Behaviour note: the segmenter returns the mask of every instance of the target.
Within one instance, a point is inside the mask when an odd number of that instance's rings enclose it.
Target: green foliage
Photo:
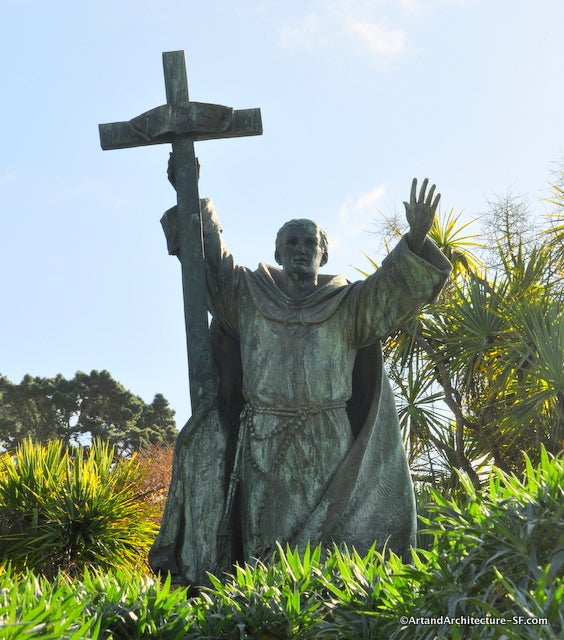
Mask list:
[[[468,229],[473,222],[460,223],[460,214],[456,215],[453,208],[444,216],[436,215],[429,236],[447,257],[452,264],[455,277],[468,272],[480,272],[484,265],[476,253],[476,249],[483,246],[478,235],[474,233],[468,233]]]
[[[27,571],[23,576],[15,573],[9,568],[0,571],[0,635],[5,640],[19,640],[25,638],[37,638],[79,640],[96,636],[92,619],[84,619],[84,603],[80,601],[77,591],[59,576],[51,581]]]
[[[87,570],[77,580],[61,574],[50,580],[27,572],[20,574],[11,569],[0,570],[0,636],[7,639],[33,637],[90,639],[267,640],[272,639],[329,640],[462,639],[547,640],[561,636],[564,626],[564,494],[564,461],[542,450],[537,467],[526,457],[522,480],[494,468],[482,493],[463,474],[456,500],[430,491],[426,522],[428,549],[414,552],[411,565],[392,554],[371,550],[363,556],[347,548],[293,550],[279,548],[270,562],[236,567],[232,575],[211,579],[211,586],[192,599],[185,589],[174,589],[166,582],[122,570]],[[445,623],[443,617],[489,618],[492,624]],[[547,618],[542,624],[525,624],[535,618]],[[509,620],[504,624],[492,622],[501,616]]]
[[[430,506],[425,522],[426,534],[433,539],[429,551],[419,553],[424,562],[422,568],[413,568],[413,575],[421,586],[411,605],[417,616],[427,618],[445,616],[490,617],[511,619],[515,616],[526,618],[547,618],[548,624],[543,626],[501,625],[476,629],[461,629],[461,637],[484,638],[503,636],[510,639],[558,637],[564,626],[563,596],[564,538],[564,459],[552,457],[542,448],[538,467],[533,466],[529,458],[525,456],[525,472],[522,481],[495,468],[491,472],[486,491],[480,494],[466,476],[461,477],[463,491],[459,499],[448,499],[433,490],[434,506]],[[450,637],[448,625],[434,624],[412,628],[418,638]]]
[[[137,462],[133,459],[115,459],[113,448],[106,443],[96,442],[88,450],[78,447],[66,447],[58,440],[41,446],[26,439],[14,454],[4,453],[0,459],[0,561],[10,561],[14,569],[32,568],[45,576],[55,576],[60,571],[77,576],[85,567],[92,566],[103,568],[137,565],[143,561],[156,532],[156,526],[151,520],[152,508],[137,497],[138,488],[142,480]]]
[[[156,394],[151,404],[147,404],[139,397],[128,391],[106,371],[92,371],[89,375],[79,371],[69,381],[60,374],[53,378],[34,377],[26,375],[19,384],[14,384],[5,377],[0,376],[0,446],[12,451],[26,436],[43,443],[59,438],[70,444],[84,444],[97,437],[112,442],[125,454],[156,444],[164,445],[173,443],[177,434],[174,419],[174,412],[162,394]]]
[[[71,581],[67,576],[60,575],[50,580],[44,577],[38,577],[29,571],[20,576],[8,568],[0,576],[0,636],[6,640],[35,637],[47,638],[51,640],[150,640],[154,639],[179,640],[185,638],[186,626],[193,609],[184,590],[172,590],[169,580],[163,583],[123,570],[111,571],[105,574],[98,570],[85,572],[80,580]]]
[[[561,452],[564,432],[564,255],[561,248],[562,187],[554,187],[553,204],[559,207],[544,230],[536,228],[526,201],[508,198],[490,204],[489,220],[492,230],[486,255],[487,267],[479,261],[478,252],[480,236],[469,235],[467,226],[450,212],[445,218],[437,217],[430,235],[454,264],[453,276],[437,302],[425,308],[421,316],[408,322],[384,343],[384,354],[396,392],[401,424],[408,447],[411,468],[417,481],[450,488],[459,482],[457,470],[463,470],[478,487],[492,462],[504,470],[520,472],[523,468],[522,450],[537,462],[541,444],[554,453]]]

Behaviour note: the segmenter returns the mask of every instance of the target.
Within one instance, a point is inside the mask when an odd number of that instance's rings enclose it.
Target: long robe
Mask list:
[[[429,239],[419,256],[411,252],[403,238],[375,273],[362,281],[349,284],[343,276],[320,276],[316,290],[298,301],[284,294],[282,270],[262,264],[254,271],[236,265],[221,237],[221,228],[210,201],[203,201],[204,243],[210,311],[216,324],[216,358],[221,377],[218,405],[224,436],[209,459],[226,449],[221,464],[225,464],[223,495],[232,490],[227,510],[230,560],[247,560],[269,556],[277,542],[293,545],[347,543],[362,553],[375,543],[405,556],[415,541],[416,521],[413,491],[391,388],[381,362],[380,340],[416,313],[423,304],[436,298],[450,270],[450,263]],[[162,531],[152,552],[154,566],[160,550],[173,554],[180,573],[190,574],[190,566],[201,565],[192,528],[198,524],[177,518],[167,534],[166,513]],[[198,438],[189,437],[176,453],[185,467],[203,455]],[[203,482],[200,489],[192,489],[191,500],[206,503],[206,486]],[[209,530],[227,525],[214,515],[207,523]],[[225,557],[225,542],[220,539],[218,556]],[[189,481],[179,468],[176,483]],[[191,435],[198,431],[198,419],[188,429]],[[199,570],[187,580],[198,582],[202,574]],[[224,502],[217,506],[206,505],[219,514]],[[215,541],[217,531],[211,530],[205,534]]]

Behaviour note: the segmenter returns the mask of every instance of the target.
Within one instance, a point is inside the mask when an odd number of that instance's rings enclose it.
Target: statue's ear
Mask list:
[[[277,264],[282,265],[282,263],[279,251],[276,249],[274,254],[275,260]]]
[[[326,265],[328,261],[328,252],[326,251],[324,251],[320,262],[320,266],[322,267]]]

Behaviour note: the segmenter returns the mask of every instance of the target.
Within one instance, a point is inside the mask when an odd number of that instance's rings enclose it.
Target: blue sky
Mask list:
[[[202,142],[196,146],[202,167],[200,194],[213,197],[224,227],[226,240],[239,263],[255,268],[259,261],[272,262],[274,235],[283,222],[293,217],[314,217],[330,234],[330,259],[325,271],[357,277],[353,266],[365,267],[363,252],[371,255],[382,248],[373,232],[384,216],[401,210],[413,177],[430,177],[443,195],[441,210],[453,207],[469,219],[479,217],[495,194],[530,194],[539,212],[555,165],[564,155],[564,46],[562,42],[564,3],[560,0],[285,0],[205,0],[92,0],[55,2],[3,0],[0,27],[2,153],[0,157],[0,255],[3,309],[0,336],[0,372],[16,383],[26,373],[43,376],[104,369],[147,402],[159,391],[170,400],[180,426],[190,414],[179,264],[168,255],[158,219],[176,201],[166,179],[167,145],[103,152],[99,145],[97,124],[128,119],[165,102],[161,52],[182,49],[186,52],[191,99],[242,108],[261,107],[264,131],[261,137]]]

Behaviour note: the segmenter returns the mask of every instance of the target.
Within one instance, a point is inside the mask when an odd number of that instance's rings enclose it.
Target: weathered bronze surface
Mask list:
[[[237,265],[222,239],[220,223],[210,200],[202,201],[207,292],[214,321],[214,354],[221,377],[217,405],[226,438],[224,454],[226,502],[211,503],[204,484],[192,494],[193,504],[224,511],[217,532],[217,564],[209,567],[215,572],[228,569],[230,561],[269,557],[277,542],[293,545],[347,543],[363,553],[374,543],[409,558],[409,548],[415,541],[415,510],[413,492],[392,392],[382,365],[380,340],[415,314],[424,303],[435,299],[450,271],[450,263],[427,237],[439,199],[425,181],[418,197],[414,180],[409,204],[405,203],[410,230],[375,273],[363,281],[350,284],[341,276],[325,276],[318,271],[328,260],[328,237],[313,220],[292,220],[279,231],[274,254],[282,269],[261,264],[255,272]],[[153,566],[180,566],[187,581],[199,583],[206,578],[193,572],[194,562],[180,499],[162,527],[153,556]],[[204,441],[188,440],[178,454],[182,469],[190,469],[194,460],[211,457]],[[169,247],[176,247],[176,211],[172,208],[165,216]],[[187,482],[186,471],[171,484],[171,495],[178,495]],[[210,530],[214,545],[216,530]]]

